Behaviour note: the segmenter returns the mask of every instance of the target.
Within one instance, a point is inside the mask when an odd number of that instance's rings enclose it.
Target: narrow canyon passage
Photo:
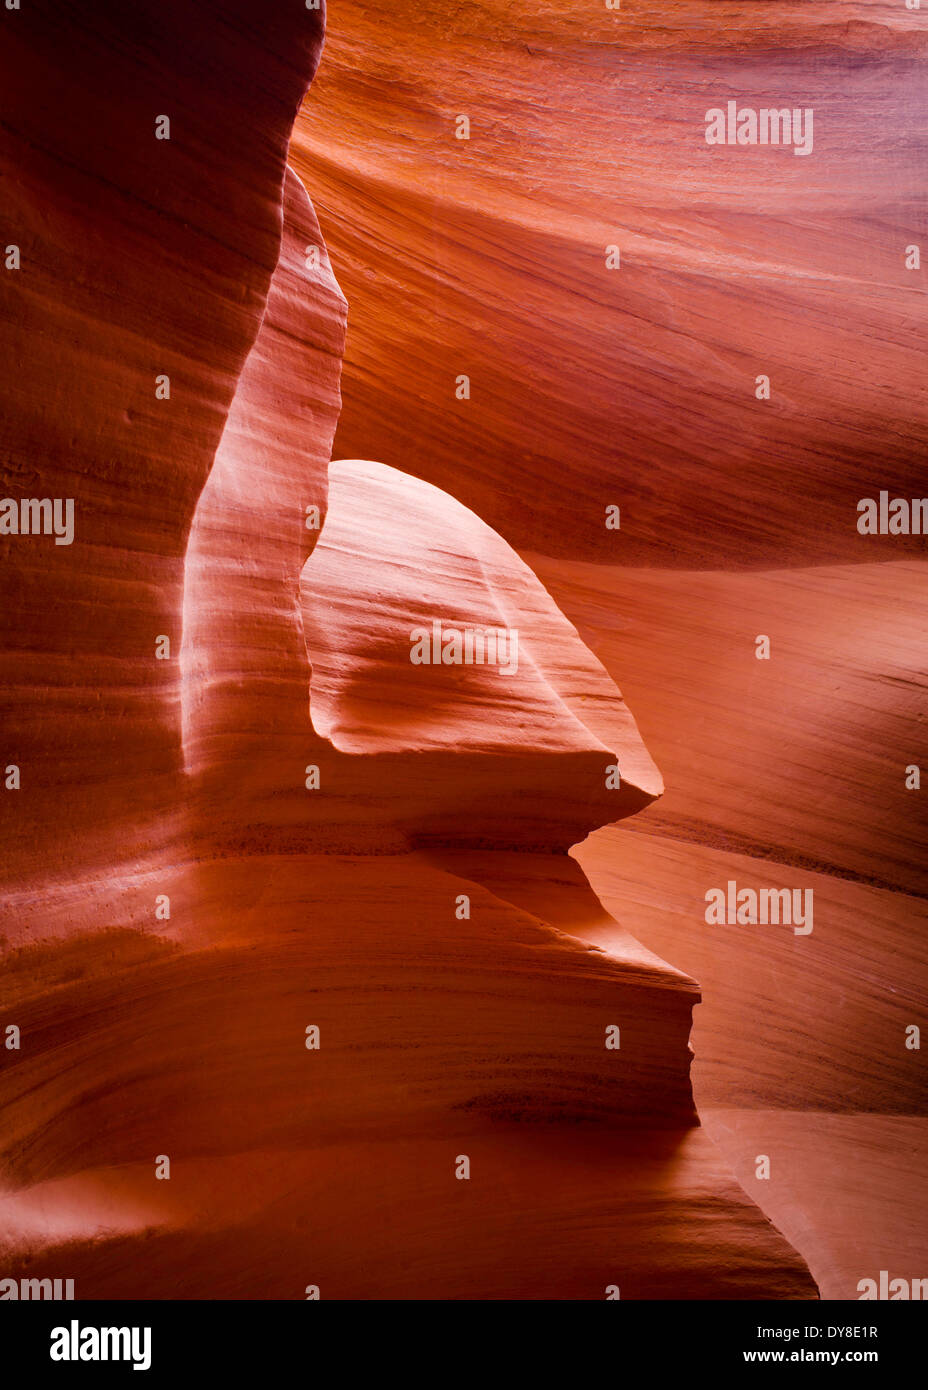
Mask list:
[[[924,1069],[926,826],[921,791],[926,615],[924,537],[858,526],[861,500],[920,493],[928,411],[912,362],[923,337],[924,291],[909,262],[924,214],[917,105],[927,40],[906,10],[857,4],[589,7],[403,5],[273,6],[273,23],[249,0],[153,0],[81,10],[33,0],[9,28],[2,150],[11,245],[0,284],[0,330],[12,364],[0,427],[4,497],[73,509],[71,534],[2,532],[3,896],[0,906],[0,1282],[62,1276],[81,1299],[857,1300],[861,1279],[923,1272],[928,1139]],[[817,112],[808,152],[707,143],[705,112],[740,105]],[[737,906],[739,891],[793,913],[768,923]]]

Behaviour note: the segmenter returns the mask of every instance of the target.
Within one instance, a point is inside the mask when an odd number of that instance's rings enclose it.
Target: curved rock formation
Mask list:
[[[858,533],[860,499],[921,496],[927,403],[915,345],[924,334],[922,132],[916,112],[925,59],[925,22],[916,10],[855,4],[594,7],[427,3],[387,24],[360,0],[345,0],[320,79],[296,126],[291,157],[308,174],[351,308],[337,453],[375,456],[451,491],[517,547],[585,641],[621,684],[670,791],[644,815],[594,835],[576,854],[606,904],[638,937],[704,985],[694,1033],[696,1099],[748,1189],[808,1258],[826,1296],[856,1298],[858,1280],[888,1266],[914,1272],[925,1264],[924,1068],[906,1030],[924,1026],[923,910],[927,817],[910,769],[924,766],[924,536]],[[705,923],[705,890],[729,882],[812,889],[820,910],[812,935]],[[705,112],[737,104],[814,110],[813,152],[706,145]],[[758,634],[772,640],[770,663],[753,659]],[[771,1179],[754,1177],[758,1154],[770,1154]],[[371,73],[362,57],[376,41],[381,65]],[[607,945],[615,928],[600,923],[590,938]],[[604,525],[609,506],[620,507],[620,530]]]
[[[752,1195],[805,1256],[825,1298],[856,1299],[860,1279],[920,1268],[927,1239],[920,1195],[927,1175],[924,1052],[910,1045],[928,993],[925,959],[924,823],[916,790],[906,790],[905,768],[918,756],[918,691],[923,686],[924,568],[914,564],[745,576],[687,575],[685,604],[673,576],[538,560],[538,568],[608,668],[634,671],[633,695],[647,738],[667,774],[668,795],[645,818],[599,832],[573,851],[605,904],[637,937],[700,980],[704,1000],[694,1021],[694,1091],[703,1121]],[[706,924],[706,891],[729,883],[813,893],[814,930],[798,938],[788,925]],[[751,635],[759,625],[774,635],[771,663],[755,662]],[[582,936],[609,949],[610,927],[602,923]],[[700,712],[697,740],[688,713],[695,699]],[[770,1161],[769,1178],[756,1177],[761,1154]],[[702,788],[710,768],[716,772],[711,799]]]
[[[50,1268],[75,1279],[77,1297],[304,1298],[557,1298],[815,1298],[815,1280],[768,1214],[805,1242],[791,1194],[747,1196],[697,1117],[689,1078],[691,1014],[706,970],[704,1099],[746,1185],[748,1147],[772,1139],[799,1164],[810,1133],[781,1110],[812,1112],[849,1047],[860,1109],[878,1106],[900,1075],[892,1043],[911,998],[887,1008],[846,963],[862,954],[861,926],[826,937],[817,962],[846,1012],[822,1030],[822,1057],[797,1015],[829,996],[796,987],[781,1012],[769,1009],[768,975],[796,968],[780,939],[751,955],[724,933],[709,952],[678,908],[700,873],[674,850],[730,825],[745,726],[719,741],[725,757],[680,767],[706,716],[679,732],[653,644],[627,642],[634,596],[654,641],[704,593],[687,575],[656,604],[664,575],[586,576],[573,558],[524,563],[512,543],[569,556],[605,553],[604,505],[639,515],[624,557],[654,558],[672,528],[675,562],[741,564],[745,525],[761,537],[752,555],[858,558],[839,529],[845,499],[814,466],[837,409],[859,407],[841,428],[852,492],[875,456],[908,281],[873,296],[844,266],[813,276],[804,258],[823,243],[810,227],[768,274],[789,280],[779,320],[750,328],[762,244],[737,250],[737,332],[716,267],[739,228],[705,207],[681,213],[664,189],[696,166],[662,139],[657,164],[626,138],[627,164],[604,179],[596,142],[663,128],[647,99],[658,69],[685,85],[696,70],[681,25],[641,14],[615,40],[615,14],[536,13],[535,53],[492,12],[425,11],[396,54],[389,25],[349,7],[317,109],[327,133],[302,125],[286,170],[290,125],[320,55],[321,14],[287,2],[266,25],[249,3],[166,4],[65,16],[38,0],[15,18],[13,95],[4,153],[21,266],[2,275],[3,331],[20,367],[4,435],[8,495],[74,499],[75,537],[3,536],[7,759],[22,779],[3,793],[7,855],[3,1016],[19,1044],[0,1053],[0,1275]],[[881,347],[864,390],[855,367],[816,420],[803,374],[827,335],[816,329],[785,372],[776,475],[746,471],[771,417],[731,400],[810,308],[827,303],[838,274],[862,323],[879,299]],[[485,198],[487,147],[443,145],[458,93],[433,94],[479,48],[472,135],[492,130],[494,190]],[[815,10],[777,31],[786,87],[809,34],[844,62],[866,49],[858,25],[821,26]],[[844,835],[829,816],[812,858],[866,877],[867,823]],[[916,40],[886,20],[887,111],[903,109]],[[880,841],[879,886],[919,888],[898,817]],[[333,263],[352,307],[343,438],[377,459],[328,465],[339,409],[346,306]],[[772,832],[792,845],[812,821],[751,809],[734,853]],[[914,1133],[900,1117],[871,1129],[886,1193],[896,1191],[889,1145]],[[622,291],[603,295],[602,242],[623,226]],[[804,471],[827,524],[813,536],[785,482]],[[740,17],[730,37],[693,39],[699,61],[733,61],[746,30]],[[816,1245],[816,1270],[836,1288],[849,1277],[848,1253]],[[672,765],[680,799],[636,817],[663,789],[651,752]],[[723,1068],[745,1002],[766,1021]],[[910,918],[893,902],[894,933],[879,985],[897,968]],[[330,260],[306,188],[319,191],[341,253]],[[557,77],[569,120],[545,123],[540,97]],[[795,1033],[804,1043],[803,1082],[774,1049]],[[647,438],[653,455],[612,497],[615,464],[636,460]],[[623,924],[608,914],[567,848],[605,825],[577,854]],[[726,720],[729,706],[682,672],[679,684]],[[63,128],[33,94],[54,89],[73,118]],[[900,451],[899,482],[910,482],[920,416]],[[705,355],[722,364],[694,410]],[[780,181],[758,171],[752,197],[774,197]],[[655,914],[632,901],[663,877]],[[838,175],[816,195],[844,212]],[[914,1072],[898,1103],[916,1109]],[[613,109],[617,66],[630,89]],[[885,725],[906,738],[889,699]],[[434,131],[438,163],[419,157]],[[649,269],[626,289],[636,255]]]
[[[231,797],[248,802],[254,813],[263,796],[275,802],[290,784],[300,792],[296,820],[306,815],[302,769],[306,747],[309,668],[300,612],[299,572],[317,537],[326,513],[328,461],[340,404],[339,381],[347,307],[336,282],[308,195],[289,168],[284,183],[282,240],[261,329],[243,371],[210,475],[198,501],[185,557],[181,701],[184,738],[184,763],[203,809],[197,821],[208,834],[221,835],[222,816],[214,812]]]
[[[304,791],[307,844],[285,855],[283,826],[252,821],[262,793],[248,777],[253,759],[218,743],[208,775],[195,772],[193,812],[225,830],[211,857],[191,864],[169,936],[103,931],[13,953],[7,964],[25,1055],[3,1074],[6,1261],[12,1279],[41,1259],[68,1266],[82,1297],[300,1297],[308,1280],[328,1298],[601,1298],[614,1286],[626,1297],[814,1297],[805,1266],[726,1174],[714,1147],[697,1127],[688,1078],[693,983],[619,931],[566,856],[474,849],[476,804],[430,850],[385,854],[359,815],[351,828],[365,854],[322,853],[330,778],[336,802],[366,797],[366,823],[390,822],[434,780],[430,709],[452,733],[442,773],[457,762],[484,796],[516,803],[506,740],[494,726],[485,668],[469,685],[407,701],[401,739],[388,716],[389,777],[377,765],[383,730],[356,724],[366,679],[392,680],[396,638],[415,621],[427,590],[459,622],[497,603],[524,636],[528,665],[513,673],[513,715],[525,738],[517,751],[551,801],[608,751],[569,708],[588,701],[591,721],[646,787],[660,783],[621,699],[526,568],[478,520],[432,488],[373,464],[336,467],[325,532],[302,573],[309,651],[319,648],[320,720],[334,735],[353,727],[353,754],[332,750],[320,787]],[[189,705],[187,748],[195,759],[210,743],[198,733],[229,717],[230,701],[209,655],[246,611],[239,556],[252,507],[234,527],[218,519],[235,500],[234,473],[205,489],[191,536],[190,632],[205,645],[203,699]],[[286,778],[293,731],[268,725],[261,765]],[[283,565],[255,619],[285,614],[294,583]],[[268,353],[275,290],[242,382],[259,380]],[[608,922],[614,933],[607,953],[578,939]],[[461,715],[486,729],[468,744]],[[400,583],[409,565],[421,576],[416,590]],[[446,574],[420,569],[441,552]],[[561,836],[580,811],[562,807]],[[219,468],[245,433],[234,428]],[[284,671],[293,643],[273,648]],[[267,574],[283,551],[272,535]],[[271,708],[288,686],[269,683]],[[156,1179],[170,1163],[168,1196]],[[261,441],[260,413],[247,417]]]
[[[595,824],[606,824],[638,810],[661,793],[663,785],[618,691],[525,564],[491,529],[444,492],[378,463],[339,462],[331,470],[332,508],[319,544],[302,572],[303,621],[312,663],[312,717],[315,731],[347,757],[327,764],[337,796],[396,803],[386,814],[418,843],[480,844],[491,847],[522,846],[566,850]]]
[[[420,0],[383,11],[360,0],[343,0],[318,83],[295,128],[291,158],[312,189],[352,312],[336,456],[379,458],[453,492],[519,549],[581,560],[680,568],[758,568],[893,558],[922,549],[916,538],[857,535],[857,502],[884,487],[902,498],[922,495],[928,399],[915,364],[924,330],[923,272],[907,268],[907,251],[922,240],[925,133],[918,116],[928,36],[918,11],[863,3],[753,4],[630,4]],[[731,101],[740,107],[813,110],[812,151],[707,145],[706,113]],[[604,526],[609,504],[621,507],[621,532]],[[757,399],[759,376],[769,377],[770,399]],[[470,379],[470,397],[460,400],[456,382]]]
[[[123,6],[64,7],[49,0],[31,3],[4,17],[4,107],[5,241],[19,249],[19,268],[0,274],[0,315],[10,363],[0,437],[4,497],[73,500],[73,543],[58,546],[51,536],[4,536],[0,580],[7,599],[0,614],[6,763],[21,767],[20,792],[1,798],[6,867],[17,885],[33,878],[44,895],[49,875],[103,877],[123,861],[128,872],[169,845],[182,817],[178,665],[185,549],[196,502],[210,470],[243,364],[257,334],[280,244],[281,190],[292,120],[319,58],[323,15],[295,2],[281,7],[274,25],[260,25],[251,0],[204,0],[193,20],[188,0],[139,0],[128,19]],[[18,903],[13,920],[16,936],[34,925]],[[160,637],[170,640],[170,660],[156,658]]]

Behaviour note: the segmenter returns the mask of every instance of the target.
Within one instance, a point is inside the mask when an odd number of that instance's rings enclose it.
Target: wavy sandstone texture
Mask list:
[[[668,788],[663,801],[618,827],[598,831],[574,853],[609,909],[643,941],[700,981],[704,1002],[694,1017],[695,1087],[703,1119],[753,1196],[807,1258],[825,1297],[856,1298],[858,1281],[886,1268],[914,1278],[928,1258],[923,1193],[928,1170],[924,1052],[905,1048],[905,1028],[926,1023],[925,903],[928,835],[922,792],[906,789],[905,768],[924,762],[926,638],[924,537],[859,535],[856,508],[860,497],[923,495],[928,402],[917,354],[925,333],[924,272],[906,269],[906,248],[925,240],[925,129],[918,115],[928,46],[925,13],[880,3],[587,6],[433,0],[399,9],[388,26],[376,6],[344,0],[317,84],[297,123],[290,156],[308,179],[351,307],[336,455],[371,455],[450,491],[515,546],[624,692]],[[704,112],[734,97],[741,105],[814,108],[814,153],[706,146]],[[727,883],[814,889],[815,931],[706,926],[704,893]],[[756,635],[771,636],[772,661],[754,660]],[[601,923],[588,938],[608,947],[616,929]],[[757,1154],[770,1155],[771,1179],[754,1178]],[[611,504],[621,506],[621,530],[602,524]],[[754,397],[759,374],[770,375],[771,399]],[[471,377],[470,399],[456,397],[458,375]],[[460,115],[470,118],[470,140],[455,139]],[[620,269],[606,269],[606,247],[619,248]]]
[[[376,457],[447,489],[520,549],[577,559],[672,568],[747,568],[896,558],[922,551],[918,540],[857,536],[855,507],[878,483],[908,498],[923,492],[928,402],[916,364],[924,332],[923,277],[905,268],[905,247],[924,236],[926,133],[921,117],[928,41],[924,13],[876,0],[760,4],[623,0],[621,9],[581,0],[398,0],[386,24],[381,5],[343,0],[318,80],[297,124],[290,157],[312,190],[352,313],[336,457]],[[813,152],[706,145],[704,113],[730,99],[742,106],[814,109]],[[622,533],[604,529],[604,507],[622,505]],[[754,397],[758,374],[770,376],[771,400]],[[471,400],[456,399],[458,375],[471,377]],[[459,116],[468,116],[470,139],[457,139]],[[621,268],[607,269],[608,247],[618,248]]]
[[[287,157],[292,121],[320,56],[322,17],[299,4],[178,3],[72,11],[36,2],[15,16],[3,163],[22,268],[0,276],[2,328],[17,370],[3,423],[4,495],[75,497],[75,544],[33,535],[2,539],[6,762],[21,766],[22,790],[2,792],[7,884],[1,1025],[21,1029],[22,1047],[0,1051],[0,1273],[73,1276],[78,1297],[303,1298],[311,1284],[326,1298],[604,1298],[815,1298],[806,1256],[826,1289],[842,1290],[854,1269],[847,1231],[900,1230],[918,1144],[917,1054],[898,1053],[897,1031],[916,1003],[917,963],[902,960],[919,883],[908,863],[904,805],[885,792],[890,824],[870,844],[874,818],[821,815],[750,809],[762,740],[752,741],[700,667],[700,602],[753,661],[754,598],[796,630],[774,576],[677,575],[577,562],[627,541],[627,498],[661,497],[619,558],[655,561],[665,526],[690,518],[672,560],[702,567],[740,513],[792,556],[856,560],[825,465],[796,503],[789,481],[821,448],[842,449],[833,420],[810,432],[805,383],[783,420],[778,476],[745,473],[756,406],[681,408],[708,347],[732,392],[740,353],[711,276],[713,213],[675,212],[658,113],[642,104],[622,177],[626,212],[664,259],[619,307],[601,299],[599,222],[578,281],[574,249],[590,232],[588,196],[608,207],[618,176],[603,152],[621,129],[616,71],[648,92],[657,72],[739,57],[738,25],[713,47],[695,8],[657,30],[644,11],[603,50],[603,16],[427,10],[418,19],[345,5],[324,84]],[[834,931],[746,951],[734,927],[707,939],[698,908],[702,881],[769,838],[775,848],[816,836],[804,874],[830,874]],[[745,1186],[758,1142],[796,1176],[823,1132],[840,1175],[815,1172],[814,1197],[783,1184],[751,1194],[794,1240],[798,1254],[745,1192],[695,1114],[688,1041],[700,973],[706,967],[704,1101]],[[429,620],[519,629],[519,670],[411,664],[410,630]],[[908,360],[895,327],[908,281],[885,285],[873,334],[888,347],[855,397],[862,470],[894,412],[879,371]],[[506,71],[493,105],[494,159],[469,144],[463,182],[445,162],[448,110],[435,94],[444,74],[474,101]],[[877,683],[862,656],[859,676],[902,755],[910,726],[902,667]],[[903,113],[917,44],[896,14],[886,18],[886,102]],[[840,704],[846,779],[859,793],[873,784],[855,688]],[[875,626],[896,612],[880,567],[844,564],[850,603],[871,583]],[[796,783],[812,794],[816,725],[800,706]],[[667,451],[684,421],[719,440],[683,467]],[[801,237],[778,343],[807,310]],[[778,61],[787,73],[807,44],[806,11],[792,10]],[[622,453],[614,453],[616,393],[598,355],[604,344],[626,383]],[[827,53],[870,53],[857,23],[820,32]],[[791,966],[805,985],[771,1010],[769,976]],[[820,1132],[809,1127],[837,1068],[844,1098]],[[799,571],[813,601],[827,615],[833,571]],[[701,245],[703,266],[669,274],[671,243]],[[823,538],[786,541],[815,502],[824,506]],[[345,351],[343,455],[329,470]],[[470,402],[454,401],[453,378],[479,353]],[[821,1030],[808,1020],[840,991],[847,1013]],[[829,669],[806,682],[808,706],[831,698]],[[593,526],[610,501],[624,504],[620,534]],[[814,1219],[837,1185],[848,1220]],[[918,441],[918,414],[899,451],[904,482]],[[750,256],[730,295],[743,318],[751,273]],[[662,811],[658,756],[680,779]],[[912,1234],[864,1255],[918,1254]],[[743,1007],[765,1023],[732,1047]],[[889,917],[878,970],[862,957]],[[687,760],[708,728],[720,756]],[[331,262],[306,189],[325,210]],[[34,99],[53,90],[68,122]],[[171,116],[171,141],[154,139],[158,115]],[[552,90],[575,125],[550,119]],[[678,688],[700,709],[679,722]],[[881,1178],[864,1193],[868,1153]],[[629,382],[647,405],[629,413]]]

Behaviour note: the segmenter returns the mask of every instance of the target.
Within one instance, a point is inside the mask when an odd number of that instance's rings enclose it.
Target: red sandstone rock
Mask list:
[[[917,11],[862,3],[753,4],[564,2],[419,0],[384,11],[366,0],[342,0],[319,78],[296,123],[291,159],[311,187],[352,313],[336,457],[375,457],[449,490],[519,549],[600,562],[681,568],[779,567],[791,562],[865,562],[923,552],[921,539],[858,536],[856,505],[881,479],[902,498],[922,495],[928,400],[915,360],[925,333],[923,280],[904,263],[924,219],[925,131],[918,118],[928,37]],[[733,97],[743,106],[814,109],[813,154],[796,158],[791,148],[708,147],[705,114]],[[604,527],[608,504],[621,506],[621,531]],[[770,377],[771,399],[755,399],[756,377]],[[459,374],[470,376],[470,400],[455,397]],[[470,139],[456,139],[459,115],[468,115]],[[620,268],[607,269],[608,247],[620,251]]]
[[[651,887],[648,824],[802,838],[815,812],[764,812],[743,776],[747,725],[709,726],[721,756],[701,756],[706,707],[728,721],[738,679],[681,678],[691,715],[653,679],[668,610],[692,615],[700,594],[684,574],[657,607],[644,579],[628,581],[652,627],[649,646],[607,583],[603,663],[627,690],[645,741],[602,667],[502,538],[570,555],[604,554],[620,535],[624,558],[733,565],[767,556],[870,558],[842,521],[882,448],[908,338],[909,284],[897,269],[878,295],[852,254],[795,212],[810,192],[802,161],[738,186],[729,150],[709,169],[670,140],[667,103],[706,61],[719,65],[706,91],[737,72],[749,31],[739,18],[724,39],[689,22],[633,18],[607,56],[596,44],[618,16],[589,15],[581,47],[569,12],[533,13],[542,53],[526,53],[516,24],[457,15],[425,11],[384,85],[369,54],[391,61],[383,19],[349,9],[310,139],[304,125],[294,157],[335,236],[352,315],[342,449],[393,464],[335,465],[330,513],[315,552],[305,507],[326,511],[326,466],[337,415],[345,306],[302,184],[284,171],[290,122],[319,54],[318,16],[294,4],[261,29],[242,5],[137,7],[116,36],[106,10],[53,26],[42,3],[17,17],[6,154],[24,269],[0,279],[18,390],[3,433],[9,491],[75,497],[78,527],[72,548],[5,540],[7,743],[24,772],[22,792],[3,797],[8,874],[4,1008],[22,1029],[22,1051],[1,1054],[3,1274],[65,1259],[82,1297],[301,1297],[311,1281],[328,1297],[599,1297],[615,1282],[626,1297],[815,1297],[806,1264],[745,1194],[696,1120],[688,1074],[693,960],[708,977],[704,1061],[713,1127],[742,1176],[772,1091],[811,1114],[850,1030],[871,1004],[888,1027],[904,1016],[869,980],[854,983],[820,1060],[803,1007],[827,997],[863,946],[853,931],[824,946],[821,986],[798,989],[771,1021],[811,1063],[801,1085],[783,1057],[732,1047],[740,1009],[770,1013],[770,971],[785,970],[783,947],[706,951],[678,906],[694,864],[665,857],[655,913],[636,913],[632,896]],[[435,607],[479,624],[488,610],[519,630],[529,662],[505,691],[490,672],[409,664],[409,628]],[[777,29],[772,81],[796,90],[804,49],[823,48],[823,97],[873,48],[851,5],[830,25],[808,8]],[[638,810],[658,793],[666,749],[681,800],[603,835],[647,847],[615,884],[615,862],[582,857],[604,894],[670,965],[614,922],[564,850],[591,829]],[[811,1197],[751,1189],[836,1291],[846,1289],[850,1257],[796,1219],[805,1201],[824,1206],[829,1184],[816,1178]],[[879,1123],[880,1204],[860,1197],[858,1156],[841,1191],[847,1218],[869,1238],[916,1170],[889,1152],[901,1130]],[[491,119],[491,151],[440,144],[431,184],[414,141],[445,129],[464,90]],[[822,380],[837,275],[850,328],[878,319],[872,359]],[[913,37],[903,15],[886,19],[878,88],[884,114],[905,113]],[[851,207],[841,142],[817,198],[863,234],[886,185]],[[890,1047],[854,1053],[862,1097],[875,1106],[900,1082]],[[837,869],[863,863],[869,831],[819,833],[814,852]],[[888,882],[913,884],[899,815],[877,842]],[[792,229],[777,255],[743,215],[754,199],[771,203]],[[600,242],[623,228],[623,280],[604,297]],[[750,399],[757,359],[787,384],[775,414]],[[811,1130],[777,1115],[766,1130],[801,1164]],[[899,485],[908,484],[925,423],[919,409],[899,451]],[[825,447],[847,456],[846,495],[817,463]],[[820,721],[795,720],[811,748],[830,708],[825,681],[814,689]],[[479,355],[471,402],[454,402],[453,377]],[[581,624],[570,566],[550,588]],[[610,538],[600,523],[607,502],[623,503],[623,530]],[[904,711],[887,696],[882,711],[905,749]],[[624,790],[604,788],[604,754],[618,755]],[[71,119],[56,122],[34,93],[53,91]],[[466,66],[468,88],[446,88],[446,111],[431,96]],[[893,955],[911,919],[893,903]],[[154,116],[171,113],[172,141],[154,141]],[[895,230],[872,254],[898,266]],[[171,401],[155,400],[154,376],[171,374]],[[171,1182],[154,1180],[154,1158],[172,1156]],[[472,1182],[454,1180],[458,1154],[472,1158]],[[157,635],[171,637],[171,661],[154,660]],[[543,119],[555,89],[568,120]],[[612,59],[629,90],[613,105]],[[603,1047],[607,1027],[621,1026],[621,1049]]]
[[[4,13],[4,239],[21,247],[21,269],[0,273],[0,309],[8,367],[0,439],[3,496],[71,497],[76,511],[74,544],[58,547],[47,537],[4,538],[0,550],[4,760],[22,766],[22,790],[1,800],[6,870],[17,878],[96,875],[164,851],[177,835],[183,809],[178,664],[182,630],[183,557],[196,502],[210,471],[242,366],[258,331],[280,243],[282,183],[291,124],[322,47],[322,15],[293,0],[278,7],[274,24],[260,24],[252,0],[206,0],[193,11],[187,0],[139,0],[129,17],[122,5],[67,6],[32,0],[17,13]],[[170,637],[172,660],[155,660],[156,638]],[[171,118],[171,140],[156,140],[156,118]],[[170,376],[170,400],[156,399],[156,377]]]
[[[924,1257],[926,1233],[921,1193],[926,1180],[924,1051],[906,1046],[907,1030],[922,1017],[928,981],[924,958],[924,825],[917,792],[905,789],[905,766],[911,762],[924,637],[922,568],[913,564],[799,571],[761,575],[666,575],[535,559],[540,573],[604,663],[629,689],[647,741],[667,775],[666,797],[644,815],[592,836],[573,852],[606,906],[637,938],[700,980],[703,1002],[694,1015],[694,1091],[704,1125],[734,1165],[739,1180],[806,1258],[825,1298],[857,1299],[859,1281],[887,1268],[915,1271]],[[706,924],[705,891],[729,882],[801,888],[814,892],[814,930],[800,939],[787,927]],[[592,919],[577,934],[609,950],[615,926]],[[759,625],[773,634],[773,659],[755,662],[752,637]],[[756,1178],[757,1155],[770,1158],[770,1179]],[[698,700],[698,738],[694,738],[693,701]]]

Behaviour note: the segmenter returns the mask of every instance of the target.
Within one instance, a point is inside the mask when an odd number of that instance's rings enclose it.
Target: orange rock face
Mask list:
[[[3,327],[9,368],[2,435],[3,496],[74,499],[74,541],[60,547],[48,536],[3,537],[2,641],[6,762],[22,766],[21,791],[3,804],[5,865],[24,880],[133,862],[171,841],[183,811],[179,670],[186,543],[198,498],[210,472],[241,370],[258,332],[280,244],[281,191],[292,119],[315,68],[322,42],[322,15],[293,4],[269,33],[257,33],[249,0],[207,1],[194,24],[186,0],[138,4],[131,24],[112,7],[62,14],[60,5],[40,1],[4,18],[6,241],[18,247],[20,267],[0,276]],[[171,658],[155,659],[157,638],[169,638]]]
[[[919,775],[925,656],[923,535],[858,530],[861,500],[922,495],[926,400],[911,354],[924,329],[921,257],[923,139],[914,112],[925,61],[925,27],[913,10],[859,5],[683,6],[453,8],[437,0],[379,37],[379,72],[363,69],[377,17],[364,4],[347,4],[295,131],[291,158],[313,176],[318,208],[351,308],[336,453],[372,455],[450,490],[514,545],[624,692],[667,788],[663,801],[578,846],[575,854],[609,909],[645,943],[699,980],[704,994],[694,1027],[695,1089],[703,1119],[749,1191],[807,1258],[825,1297],[856,1298],[858,1282],[882,1268],[919,1270],[925,1264],[925,1074],[916,1038],[927,994],[923,942],[926,829]],[[818,915],[807,937],[777,926],[706,923],[705,893],[728,883],[814,893]],[[811,151],[707,145],[705,115],[735,105],[814,110]],[[600,922],[587,938],[609,949],[616,928]],[[754,659],[759,636],[770,639],[770,661]]]
[[[352,312],[336,457],[374,457],[448,489],[518,548],[582,560],[678,568],[746,568],[895,558],[922,549],[916,539],[858,536],[856,505],[881,479],[897,496],[922,495],[928,399],[912,363],[925,327],[920,272],[906,268],[924,218],[925,133],[917,119],[927,42],[923,18],[901,4],[708,4],[703,0],[606,4],[425,0],[393,7],[387,26],[378,6],[346,0],[329,35],[325,62],[296,126],[290,158],[311,186]],[[731,100],[741,108],[812,109],[812,151],[706,144],[706,114]],[[603,526],[609,504],[621,507],[621,535]],[[758,400],[758,377],[769,377],[770,398]],[[458,399],[456,382],[469,377],[470,399]]]
[[[288,1],[266,25],[247,4],[176,3],[61,18],[40,2],[17,14],[3,155],[16,264],[1,276],[2,333],[15,367],[2,429],[5,497],[73,501],[73,536],[3,534],[5,712],[3,988],[0,1004],[0,1279],[54,1267],[91,1298],[514,1299],[854,1297],[854,1280],[925,1249],[910,1200],[924,1154],[920,1054],[901,1043],[925,995],[912,934],[925,882],[900,764],[913,763],[920,570],[913,539],[860,536],[853,498],[874,494],[914,330],[911,283],[899,257],[909,150],[891,187],[877,179],[851,204],[842,76],[870,63],[873,113],[904,119],[921,46],[904,14],[872,26],[806,6],[774,30],[735,6],[723,33],[693,4],[674,14],[429,8],[389,17],[346,3],[331,32],[323,74],[290,130],[320,57],[323,15]],[[704,108],[733,83],[825,105],[824,169],[783,149],[749,167],[701,139]],[[706,921],[704,893],[727,880],[816,892],[814,932]],[[914,492],[925,419],[917,402],[894,451],[893,487]],[[840,348],[866,326],[875,344],[866,363]],[[772,633],[773,660],[755,661],[755,633]],[[832,1167],[803,1178],[818,1143]],[[776,385],[769,401],[753,393],[760,372]],[[63,123],[34,93],[55,91]],[[853,258],[866,232],[870,272]],[[844,321],[827,317],[840,284]]]

